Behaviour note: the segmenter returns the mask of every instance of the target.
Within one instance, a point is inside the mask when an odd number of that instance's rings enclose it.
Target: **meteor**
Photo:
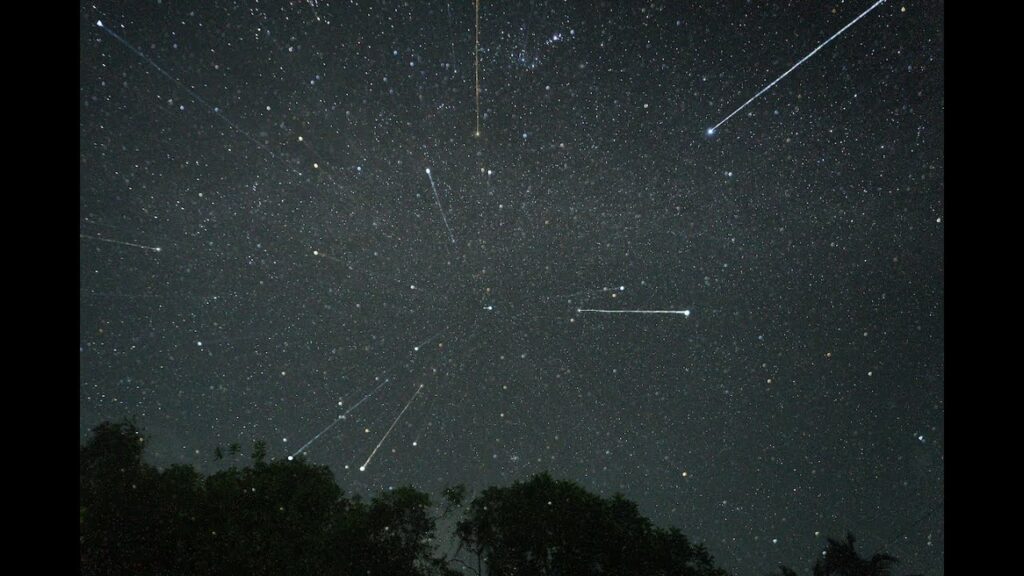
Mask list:
[[[369,393],[339,416],[310,440],[292,454],[288,456],[288,460],[293,460],[293,458],[304,451],[325,433],[347,417],[347,415],[357,408],[359,405],[372,396],[382,387],[390,381],[386,379]]]
[[[265,152],[273,159],[281,162],[287,170],[301,177],[304,176],[303,172],[293,166],[263,143],[237,125],[224,114],[219,106],[215,106],[206,100],[187,85],[162,67],[154,60],[148,56],[127,40],[98,19],[96,25],[99,29],[123,45],[134,53],[151,67],[185,91],[189,96],[237,133]]]
[[[455,240],[452,234],[452,232],[446,218],[445,213],[440,203],[435,184],[432,177],[430,168],[426,168],[425,172],[427,174],[431,184],[434,197],[446,228],[452,244],[455,244]]]
[[[422,342],[414,346],[413,351],[417,352],[427,344],[435,339],[443,333],[443,331],[439,331]]]
[[[374,456],[393,429],[399,420],[422,390],[425,385],[421,384],[402,410],[395,419],[394,421],[363,465],[359,468],[360,472],[364,471]]]
[[[125,39],[98,20],[95,25],[101,30],[128,48],[154,69],[173,82],[187,93],[197,102],[204,106],[212,113],[229,126],[272,157],[278,159],[273,151],[236,125],[221,112],[220,108],[212,105],[177,78],[165,70],[154,61]]]
[[[825,46],[862,18],[886,1],[884,0],[877,0],[874,4],[826,40],[805,56],[780,76],[766,86],[738,108],[727,116],[716,125],[706,130],[707,136],[713,136],[719,127],[780,81]]]
[[[689,310],[614,310],[590,309],[577,309],[577,313],[588,313],[623,314],[679,314],[689,318],[691,311]]]
[[[475,0],[475,15],[476,21],[475,48],[475,88],[476,110],[476,124],[475,137],[481,136],[480,127],[480,91],[479,68],[479,0]]]
[[[80,239],[85,239],[99,241],[142,249],[152,251],[158,253],[162,251],[162,248],[158,247],[147,246],[139,244],[123,241],[99,237],[80,234]]]
[[[339,259],[319,251],[320,250],[313,250],[312,255],[318,257],[323,258],[342,264],[349,264]]]
[[[544,300],[557,299],[569,299],[577,297],[588,297],[596,294],[612,292],[624,292],[626,286],[611,287],[605,287],[598,289],[593,289],[581,291],[569,294],[549,296],[541,298]]]

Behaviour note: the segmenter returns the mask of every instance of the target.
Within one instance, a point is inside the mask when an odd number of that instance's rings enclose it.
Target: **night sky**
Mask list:
[[[652,519],[706,543],[719,564],[740,576],[761,575],[783,562],[805,573],[830,537],[853,531],[864,556],[884,549],[902,560],[898,573],[944,574],[944,27],[942,2],[883,2],[719,127],[709,130],[873,4],[869,2],[481,2],[479,12],[479,136],[476,132],[475,15],[473,1],[143,2],[80,4],[80,435],[102,421],[134,416],[152,440],[147,453],[154,464],[188,463],[210,473],[235,462],[214,460],[214,447],[266,439],[271,458],[287,458],[329,426],[303,453],[313,463],[329,465],[345,492],[368,495],[407,483],[436,495],[446,484],[505,485],[545,470],[606,496],[621,490]],[[606,314],[579,309],[690,311],[686,314]]]

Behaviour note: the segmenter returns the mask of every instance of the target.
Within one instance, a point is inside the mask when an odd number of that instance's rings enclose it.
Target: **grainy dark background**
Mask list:
[[[407,483],[435,493],[447,484],[502,485],[546,469],[606,495],[621,490],[657,523],[677,525],[737,575],[760,575],[782,562],[806,572],[829,537],[854,532],[865,555],[884,549],[902,559],[900,573],[943,574],[944,412],[943,4],[886,1],[708,137],[714,125],[868,7],[868,2],[483,2],[480,8],[481,136],[475,137],[473,2],[82,2],[80,4],[81,435],[100,421],[134,415],[152,437],[149,457],[159,465],[183,462],[214,471],[213,447],[266,439],[274,458],[288,457],[386,379],[388,383],[305,450],[309,460],[330,465],[344,489],[365,494]],[[692,315],[608,315],[576,312],[578,308],[686,310]],[[421,391],[363,472],[358,471],[420,385]]]

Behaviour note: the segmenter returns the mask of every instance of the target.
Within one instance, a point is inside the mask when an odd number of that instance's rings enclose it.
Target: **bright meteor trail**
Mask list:
[[[742,105],[714,126],[707,129],[707,135],[713,135],[719,127],[780,81],[800,65],[858,21],[884,2],[886,0],[877,0],[874,4],[838,31],[797,62],[789,69],[762,89]]]
[[[690,317],[690,310],[614,310],[592,309],[577,309],[578,314],[587,312],[594,313],[617,314],[680,314],[686,317]]]
[[[396,425],[399,420],[422,390],[424,386],[421,384],[402,410],[395,419],[394,421],[370,455],[364,463],[359,469],[361,472],[364,471],[371,461],[374,456]]]
[[[236,125],[223,114],[218,107],[212,105],[176,77],[172,75],[143,53],[131,43],[98,20],[96,26],[132,51],[153,68],[180,87],[196,101],[202,105],[237,132],[245,137],[272,157],[278,159],[272,150]],[[294,172],[294,168],[289,168]]]
[[[340,422],[346,419],[347,415],[357,408],[361,404],[376,393],[379,389],[389,382],[389,379],[386,379],[369,393],[339,416],[310,440],[292,454],[288,456],[288,460],[292,460],[298,455],[304,451],[324,434]]]
[[[105,238],[80,234],[80,239],[85,239],[99,241],[142,249],[157,252],[161,252],[163,248],[143,245],[129,242]]]
[[[455,240],[450,227],[447,221],[443,207],[441,205],[431,173],[430,168],[426,168],[425,171],[430,181],[434,197],[446,228],[452,244],[455,244]]]

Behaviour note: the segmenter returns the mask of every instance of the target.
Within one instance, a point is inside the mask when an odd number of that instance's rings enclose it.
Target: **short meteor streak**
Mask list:
[[[714,126],[707,129],[706,133],[710,136],[714,134],[719,127],[771,88],[812,56],[858,21],[880,5],[886,0],[877,0],[874,4],[830,37],[801,59],[789,69],[780,76],[766,86],[738,108]]]
[[[431,184],[434,197],[442,217],[445,226],[452,244],[456,243],[449,225],[446,218],[445,212],[440,203],[435,184],[432,177],[430,168],[426,168],[426,174],[427,174]]]
[[[577,309],[577,312],[582,313],[586,313],[623,314],[678,314],[689,318],[691,311],[689,310],[614,310],[592,309]]]
[[[312,254],[317,257],[323,258],[342,264],[348,264],[348,263],[329,255],[319,251],[320,250],[313,250]]]
[[[443,331],[439,331],[422,342],[414,346],[413,350],[417,352],[427,344],[435,339],[443,333]]]
[[[162,248],[158,247],[147,246],[139,244],[117,240],[80,234],[80,239],[85,239],[99,241],[142,249],[152,251],[158,253],[162,251]]]
[[[622,292],[625,290],[625,286],[620,286],[616,287],[605,287],[598,289],[594,289],[581,291],[570,294],[559,295],[543,297],[542,300],[557,299],[568,299],[583,296],[589,297],[591,295],[610,292]]]
[[[298,455],[304,451],[325,433],[347,417],[347,415],[357,408],[361,404],[376,393],[379,389],[389,382],[389,379],[386,379],[358,402],[349,408],[342,414],[340,415],[326,427],[305,444],[288,457],[288,460],[292,460]]]
[[[393,429],[399,420],[422,390],[425,385],[421,384],[394,421],[363,465],[359,468],[360,472],[363,472],[371,461],[374,456]]]

